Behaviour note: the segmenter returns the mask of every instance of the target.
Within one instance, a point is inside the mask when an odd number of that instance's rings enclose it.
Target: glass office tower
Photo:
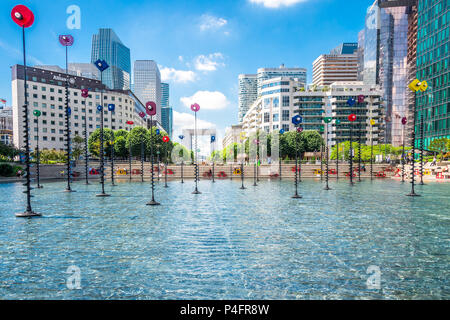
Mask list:
[[[130,56],[130,49],[123,45],[121,41],[112,29],[99,29],[99,33],[93,35],[92,40],[91,63],[93,63],[99,59],[105,60],[110,66],[103,74],[103,83],[110,89],[128,90],[130,86],[131,63]]]
[[[162,99],[161,88],[161,76],[160,71],[156,62],[152,60],[138,60],[134,62],[134,91],[137,96],[142,102],[144,104],[147,102],[152,101],[156,103],[157,109],[156,120],[161,124],[161,103]]]
[[[417,79],[428,81],[429,87],[425,93],[418,93],[416,102],[417,114],[418,120],[423,114],[425,123],[424,144],[426,149],[433,139],[445,137],[450,138],[450,38],[450,2],[447,0],[418,0],[418,26],[417,49]],[[416,126],[416,132],[419,132],[419,126]],[[415,144],[420,145],[418,139],[417,139]]]

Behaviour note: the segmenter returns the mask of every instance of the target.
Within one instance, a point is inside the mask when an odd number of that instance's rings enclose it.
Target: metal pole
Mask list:
[[[256,177],[256,171],[257,163],[255,160],[254,167],[254,182],[253,186],[257,186]]]
[[[25,152],[26,174],[26,181],[25,185],[26,187],[27,203],[25,212],[15,214],[18,217],[27,217],[38,216],[42,215],[33,211],[31,205],[31,191],[30,168],[30,153],[29,124],[28,105],[27,82],[27,72],[26,57],[25,34],[25,28],[23,25],[22,29],[23,45],[23,53],[24,75],[24,91],[25,99],[23,107],[24,125],[24,132]]]
[[[130,141],[129,146],[129,179],[131,182],[132,178],[132,148],[131,139],[128,141]]]
[[[415,141],[416,133],[415,135],[416,117],[416,110],[415,106],[417,97],[417,92],[415,92],[415,102],[413,108],[413,124],[412,141],[411,146],[412,144],[412,159],[411,180],[411,193],[406,196],[417,197],[421,195],[416,194],[415,191],[415,158],[414,160],[415,152]]]
[[[296,139],[295,146],[296,144],[295,157],[296,157],[295,162],[295,195],[291,197],[295,199],[303,198],[298,194],[298,131],[296,134],[297,136],[295,137]]]
[[[323,180],[323,155],[324,151],[323,153],[324,146],[322,144],[321,146],[321,169],[320,169],[321,171],[320,176],[322,182]]]
[[[195,189],[193,193],[194,194],[200,194],[202,193],[198,191],[199,170],[198,165],[198,157],[197,153],[198,149],[197,132],[197,112],[193,112],[195,113],[195,126],[194,130],[195,138],[195,178]]]
[[[167,179],[168,162],[168,151],[167,153],[167,157],[165,163],[165,188],[168,188]]]
[[[337,138],[337,134],[336,136],[336,149],[337,147],[336,152],[337,152],[336,165],[336,178],[338,181],[339,177],[339,142]]]
[[[326,185],[325,190],[330,190],[329,183],[329,151],[328,134],[329,130],[328,129],[329,124],[327,122],[326,127]]]
[[[349,167],[350,175],[350,184],[354,185],[353,184],[353,154],[352,137],[353,139],[352,132],[352,122],[350,122],[350,148],[349,152],[350,168]]]
[[[214,148],[214,141],[213,144],[213,156],[214,154],[212,161],[212,182],[215,183],[215,158],[214,151],[215,153]]]
[[[100,132],[100,153],[101,179],[101,183],[102,189],[101,193],[96,196],[101,197],[109,197],[110,195],[105,193],[104,184],[104,120],[103,99],[103,88],[102,86],[101,93],[101,111],[100,109],[101,114],[100,121],[101,121]],[[103,73],[102,71],[100,72],[101,76],[101,84],[103,84]]]
[[[241,160],[241,188],[239,189],[246,189],[244,185],[244,162],[245,161]]]
[[[374,153],[373,146],[374,148],[373,139],[373,125],[371,125],[371,149],[370,166],[370,172],[371,180],[373,180],[373,159]]]
[[[153,135],[153,119],[152,121],[153,116],[151,116],[150,121],[151,119],[150,131],[151,135],[150,136],[151,159],[151,184],[152,196],[152,200],[146,204],[152,206],[159,205],[161,204],[157,202],[156,202],[154,198],[154,161],[153,146],[154,142]],[[167,187],[167,183],[166,181],[166,185]]]
[[[42,188],[44,187],[40,185],[40,160],[39,141],[39,117],[36,117],[37,123],[37,136],[36,155],[36,160],[37,164],[36,171],[37,184],[37,188]]]
[[[88,185],[89,183],[88,161],[88,156],[89,158],[88,151],[88,146],[87,127],[87,102],[86,104],[87,99],[85,97],[85,110],[84,115],[85,113],[84,126],[84,137],[85,165],[85,184]]]
[[[157,171],[158,175],[157,177],[159,183],[160,180],[160,147],[161,146],[157,145],[157,160],[158,169]]]
[[[358,124],[359,129],[358,132],[358,180],[359,182],[363,181],[361,179],[361,145],[362,141],[361,137],[362,125],[361,119],[359,119]]]
[[[143,139],[141,136],[141,182],[144,182],[144,146]],[[153,171],[153,167],[152,167],[151,171],[152,169],[152,173]],[[153,166],[153,163],[152,165]]]
[[[111,125],[112,139],[110,144],[111,146],[111,184],[112,186],[116,186],[114,180],[114,167],[115,149],[115,135],[112,127],[113,123],[112,119],[114,111],[111,111]]]
[[[420,141],[420,177],[421,175],[420,185],[424,185],[423,177],[424,175],[424,114],[423,110],[422,110],[420,118],[420,132],[421,136]]]
[[[70,126],[69,103],[69,91],[68,87],[69,83],[68,64],[68,48],[66,45],[65,49],[66,57],[66,71],[65,94],[65,111],[66,133],[66,138],[67,168],[67,186],[65,191],[68,192],[72,192],[70,183],[71,173],[71,167],[70,163],[71,159],[71,145]]]
[[[184,164],[184,160],[182,160],[181,165],[181,183],[184,183],[183,170]]]
[[[405,182],[405,142],[404,131],[404,127],[403,125],[402,132],[402,182]]]

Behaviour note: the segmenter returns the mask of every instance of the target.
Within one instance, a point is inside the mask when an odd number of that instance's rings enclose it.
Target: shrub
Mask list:
[[[1,163],[3,164],[0,164],[0,176],[6,177],[10,177],[14,175],[14,168],[10,165],[5,163]]]

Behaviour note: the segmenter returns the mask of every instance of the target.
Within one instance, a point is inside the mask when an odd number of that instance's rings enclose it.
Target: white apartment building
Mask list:
[[[7,145],[13,144],[13,125],[12,108],[10,107],[0,107],[0,142],[1,142]]]
[[[257,88],[258,96],[260,96],[262,91],[263,82],[273,78],[284,77],[300,79],[298,80],[303,83],[307,83],[307,70],[304,68],[286,68],[283,63],[279,68],[259,68],[257,71]]]
[[[144,104],[150,101],[156,102],[157,107],[156,120],[161,124],[161,102],[162,98],[161,81],[161,74],[156,62],[152,60],[137,60],[134,64],[134,91],[139,100],[143,102]]]
[[[242,124],[238,124],[240,125],[233,125],[230,127],[226,128],[225,135],[222,141],[222,145],[223,149],[234,143],[240,143],[240,135],[243,130]]]
[[[268,133],[283,129],[287,132],[295,130],[292,119],[297,113],[303,117],[302,127],[306,130],[314,130],[320,132],[325,137],[326,129],[323,117],[330,117],[341,120],[339,125],[334,122],[328,126],[329,144],[333,145],[337,142],[341,143],[350,139],[350,128],[352,129],[353,139],[356,139],[361,131],[361,141],[369,144],[372,138],[375,144],[378,142],[382,128],[380,123],[383,113],[380,104],[380,97],[381,93],[378,87],[365,85],[361,82],[337,82],[325,87],[306,87],[297,79],[280,77],[264,81],[262,85],[262,95],[257,99],[244,117],[242,128],[248,135],[257,130],[263,130]],[[362,94],[365,98],[363,103],[357,103],[352,107],[348,106],[347,102],[350,97],[357,100]],[[348,116],[352,113],[356,114],[358,120],[352,124],[348,120]],[[371,118],[376,121],[376,125],[372,127],[370,123]]]
[[[83,136],[85,116],[87,117],[88,134],[92,133],[95,129],[100,127],[100,113],[96,107],[101,104],[100,90],[104,90],[104,127],[116,130],[121,129],[130,130],[135,126],[146,126],[146,122],[139,117],[139,112],[145,111],[144,106],[131,91],[109,90],[100,81],[96,80],[69,75],[69,106],[71,110],[70,126],[72,139],[76,135]],[[39,145],[43,149],[65,150],[65,82],[67,78],[66,74],[31,67],[27,67],[28,104],[29,108],[30,130],[30,142],[33,149],[38,139],[37,130],[37,121],[39,121]],[[14,145],[19,148],[24,147],[24,136],[23,107],[25,99],[24,90],[24,67],[16,64],[12,69],[12,98]],[[81,89],[89,88],[89,98],[81,98]],[[112,115],[108,110],[108,104],[115,104],[115,111]],[[34,109],[41,111],[41,115],[38,119],[33,114]],[[127,125],[126,121],[133,121],[135,125]]]
[[[358,75],[358,58],[357,54],[326,54],[318,57],[313,63],[313,84],[319,86],[328,86],[335,82],[346,81],[344,82],[353,81],[357,81]]]

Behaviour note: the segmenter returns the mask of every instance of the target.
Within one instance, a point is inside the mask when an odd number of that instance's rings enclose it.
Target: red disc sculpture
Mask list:
[[[127,121],[126,124],[128,125],[132,125],[135,123],[132,121]]]
[[[198,112],[200,110],[200,106],[196,103],[191,105],[191,110],[194,112]]]
[[[153,116],[156,115],[156,111],[157,107],[155,102],[154,102],[151,101],[146,103],[146,111],[149,116]]]
[[[355,122],[357,118],[358,117],[354,114],[350,114],[352,115],[349,115],[348,120],[351,122]]]
[[[24,28],[27,28],[31,26],[34,22],[34,15],[30,9],[23,5],[18,5],[13,8],[13,9],[11,13],[11,16],[14,22],[20,26]]]
[[[83,98],[87,98],[89,94],[89,90],[87,89],[82,89],[81,91],[81,95]]]
[[[165,136],[162,138],[163,142],[168,143],[170,140],[171,139],[167,136]]]

